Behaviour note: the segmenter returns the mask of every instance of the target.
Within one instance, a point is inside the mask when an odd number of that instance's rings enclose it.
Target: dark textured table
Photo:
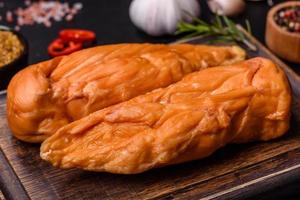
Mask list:
[[[98,41],[96,43],[101,44],[139,42],[143,42],[166,43],[175,41],[178,38],[174,36],[155,37],[151,37],[137,30],[130,21],[128,14],[128,8],[131,0],[84,0],[83,3],[83,10],[76,16],[74,21],[67,23],[66,22],[56,23],[50,28],[46,28],[40,25],[23,27],[21,29],[21,33],[23,33],[28,40],[30,49],[29,52],[29,63],[35,63],[49,58],[47,54],[47,46],[57,35],[58,31],[64,28],[85,28],[90,29],[96,32]],[[247,2],[247,8],[243,15],[233,18],[236,22],[244,24],[243,23],[245,19],[249,19],[252,26],[254,36],[264,43],[264,37],[266,16],[267,12],[270,8],[264,0],[260,2]],[[300,180],[289,185],[285,185],[273,190],[252,198],[255,199],[281,199],[285,198],[294,199],[300,199],[299,193],[300,185]],[[5,4],[5,8],[0,8],[0,14],[3,15],[7,9],[12,9],[18,6],[23,6],[23,1],[11,0],[4,0]],[[212,15],[209,10],[204,0],[201,0],[201,17],[206,20],[210,19]],[[300,64],[286,63],[300,75]],[[12,26],[1,21],[0,24]],[[80,1],[67,1],[72,3]],[[276,3],[283,2],[281,1],[273,1]]]

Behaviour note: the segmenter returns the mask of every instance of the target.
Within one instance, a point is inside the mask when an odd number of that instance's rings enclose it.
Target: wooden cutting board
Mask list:
[[[300,99],[300,77],[279,60],[253,38],[250,38],[259,50],[255,52],[249,52],[249,57],[261,56],[269,58],[278,64],[286,73],[289,78],[293,90],[294,100],[290,132],[283,137],[269,142],[261,142],[239,145],[230,145],[221,149],[208,158],[200,160],[159,169],[155,169],[139,175],[116,175],[105,173],[97,173],[78,170],[64,170],[56,169],[40,159],[39,154],[39,145],[24,143],[13,138],[7,125],[5,113],[6,95],[0,95],[0,187],[7,199],[32,199],[36,200],[65,199],[189,199],[244,199],[250,196],[277,186],[289,183],[300,178],[300,125],[300,108],[298,100]],[[204,40],[198,38],[187,41],[191,43],[200,43]]]

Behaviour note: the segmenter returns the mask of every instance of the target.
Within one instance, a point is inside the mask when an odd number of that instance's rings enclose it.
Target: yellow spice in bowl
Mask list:
[[[24,47],[18,37],[13,33],[9,31],[0,31],[0,67],[10,63],[16,59],[20,56],[24,49]]]

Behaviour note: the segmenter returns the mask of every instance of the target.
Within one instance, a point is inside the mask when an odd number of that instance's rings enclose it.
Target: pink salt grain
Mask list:
[[[68,15],[67,15],[65,19],[67,20],[65,21],[72,21],[73,17],[74,16],[70,14]]]
[[[8,23],[12,23],[14,20],[13,19],[13,15],[11,11],[7,11],[6,14],[6,20]]]
[[[20,26],[15,26],[14,30],[16,31],[20,31]]]
[[[25,0],[24,3],[27,6],[24,8],[19,7],[12,11],[7,11],[6,16],[6,21],[10,23],[14,22],[14,14],[16,17],[16,25],[20,27],[21,26],[27,25],[42,24],[47,27],[51,27],[53,22],[58,21],[66,20],[67,21],[72,21],[74,17],[83,6],[82,3],[74,3],[73,6],[66,2],[64,3],[57,1],[37,1]],[[0,7],[2,2],[0,1]]]
[[[28,6],[32,3],[31,2],[30,0],[25,0],[25,2],[24,2],[26,6]]]

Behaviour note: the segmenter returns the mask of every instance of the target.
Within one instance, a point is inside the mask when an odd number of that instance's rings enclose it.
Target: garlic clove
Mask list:
[[[129,10],[129,14],[132,22],[140,29],[144,31],[150,35],[157,36],[168,34],[172,34],[176,31],[177,25],[180,20],[191,20],[191,17],[186,14],[186,12],[193,16],[197,16],[200,12],[200,8],[199,3],[195,0],[162,0],[164,1],[158,0],[133,0],[130,6]]]
[[[181,20],[181,12],[180,8],[176,2],[176,0],[164,0],[165,2],[169,2],[164,5],[169,5],[169,7],[161,7],[160,13],[156,13],[160,16],[160,23],[159,23],[161,27],[161,32],[167,34],[171,34],[175,32],[177,27],[177,23]]]
[[[133,0],[131,4],[130,3],[129,14],[131,20],[138,28],[143,30],[152,34],[155,34],[155,31],[148,28],[152,20],[145,23],[146,20],[147,22],[148,15],[147,17],[143,8],[146,7],[152,7],[150,6],[156,2],[152,1],[145,1],[145,2],[137,0]],[[157,12],[153,9],[152,12],[153,13]]]
[[[135,0],[131,3],[130,10],[130,17],[133,23],[140,29],[153,36],[159,36],[165,34],[169,34],[173,33],[176,29],[177,22],[181,19],[179,9],[174,0],[164,0],[163,4],[160,0]]]
[[[190,22],[192,21],[192,17],[190,16],[194,16],[196,17],[200,15],[200,6],[197,0],[177,0],[177,2],[181,11],[182,15],[184,21]]]
[[[218,15],[233,16],[241,13],[245,8],[245,4],[244,0],[208,0],[207,2],[209,7],[212,12],[218,14]]]

